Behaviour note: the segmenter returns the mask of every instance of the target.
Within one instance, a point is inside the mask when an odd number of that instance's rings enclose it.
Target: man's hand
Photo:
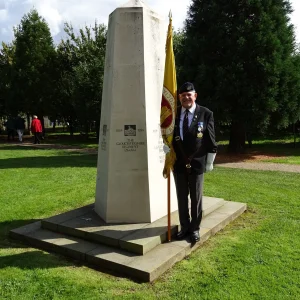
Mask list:
[[[208,153],[206,159],[206,170],[204,171],[209,172],[213,170],[213,163],[215,159],[216,155],[216,153]]]
[[[164,144],[163,148],[163,152],[166,154],[170,152],[170,147],[168,145]]]

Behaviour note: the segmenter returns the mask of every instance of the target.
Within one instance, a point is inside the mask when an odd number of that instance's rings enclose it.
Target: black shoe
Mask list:
[[[189,233],[187,229],[183,229],[176,234],[176,238],[177,240],[181,240],[188,236]]]
[[[200,242],[200,236],[199,231],[194,231],[193,233],[192,231],[190,238],[191,238],[191,242],[194,243],[198,242],[199,240]]]

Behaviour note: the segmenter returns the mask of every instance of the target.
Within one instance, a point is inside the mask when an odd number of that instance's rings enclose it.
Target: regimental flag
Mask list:
[[[173,49],[172,17],[170,12],[169,18],[169,22],[166,45],[166,56],[165,63],[164,80],[162,97],[161,108],[161,114],[160,118],[161,128],[162,137],[165,144],[170,147],[170,152],[166,154],[165,163],[163,171],[163,175],[166,179],[170,175],[170,171],[173,170],[173,166],[176,159],[176,155],[174,151],[172,143],[175,121],[176,108],[177,88],[175,60]]]

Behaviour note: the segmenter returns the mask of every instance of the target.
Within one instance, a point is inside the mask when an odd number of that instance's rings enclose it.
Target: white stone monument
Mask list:
[[[111,13],[109,19],[102,102],[96,190],[95,211],[107,223],[144,223],[152,222],[167,215],[167,181],[162,174],[165,156],[162,150],[163,144],[160,131],[160,113],[165,59],[166,29],[164,20],[147,6],[144,1],[132,0]],[[177,210],[177,202],[172,179],[171,205],[172,211]]]

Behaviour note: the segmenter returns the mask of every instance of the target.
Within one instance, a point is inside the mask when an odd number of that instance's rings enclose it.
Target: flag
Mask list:
[[[170,171],[173,170],[173,166],[176,159],[176,155],[172,145],[175,120],[176,109],[177,91],[176,70],[175,65],[175,59],[173,50],[173,46],[172,17],[170,12],[169,18],[169,22],[166,45],[166,55],[165,64],[164,79],[162,96],[160,120],[162,137],[164,143],[170,148],[170,152],[166,154],[165,163],[163,171],[163,175],[166,179],[170,175]]]

